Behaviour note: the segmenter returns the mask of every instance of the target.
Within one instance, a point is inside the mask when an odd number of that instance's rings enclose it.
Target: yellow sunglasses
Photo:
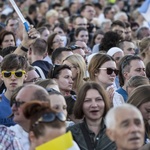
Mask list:
[[[16,78],[20,78],[24,75],[23,74],[27,73],[23,70],[18,70],[20,71],[2,71],[2,75],[6,78],[10,78],[12,75],[13,74],[14,74]]]

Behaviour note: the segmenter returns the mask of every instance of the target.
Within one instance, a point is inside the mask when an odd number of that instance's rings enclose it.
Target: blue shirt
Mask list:
[[[12,112],[10,104],[10,100],[9,100],[5,97],[4,92],[1,96],[0,105],[0,125],[10,126],[15,125],[15,124],[12,118],[8,118],[12,113]]]
[[[117,90],[115,91],[122,95],[122,97],[123,97],[125,102],[127,102],[128,97],[128,93],[121,87]]]

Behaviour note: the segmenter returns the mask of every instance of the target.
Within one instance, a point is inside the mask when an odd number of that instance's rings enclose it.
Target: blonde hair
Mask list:
[[[69,62],[78,69],[79,69],[79,71],[76,82],[73,83],[73,87],[78,89],[84,84],[84,80],[83,79],[85,75],[86,67],[85,61],[82,56],[78,54],[73,54],[75,55],[71,55],[67,57],[64,61],[68,61]]]
[[[139,44],[140,52],[141,55],[144,59],[146,55],[145,53],[148,49],[148,48],[150,45],[150,37],[146,37],[144,38],[143,38]]]
[[[57,11],[53,9],[49,10],[46,14],[46,19],[47,21],[50,17],[57,16],[59,15]]]

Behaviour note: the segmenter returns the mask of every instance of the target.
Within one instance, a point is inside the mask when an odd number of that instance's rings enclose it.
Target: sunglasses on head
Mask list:
[[[42,123],[47,123],[52,122],[57,119],[63,122],[67,121],[66,120],[66,115],[65,117],[64,113],[60,112],[56,113],[50,112],[51,113],[47,113],[43,115],[43,116],[38,119],[38,122],[37,120],[35,124]]]
[[[98,68],[101,69],[105,69],[108,75],[110,75],[114,72],[117,76],[119,72],[119,70],[110,68],[109,68]]]
[[[25,103],[25,102],[18,101],[14,100],[11,100],[10,106],[13,107],[11,106],[15,105],[15,107],[19,108],[21,105]]]
[[[18,70],[20,71],[2,71],[2,75],[6,78],[10,78],[12,75],[13,74],[14,74],[16,78],[20,78],[24,75],[23,74],[27,73],[23,70]]]

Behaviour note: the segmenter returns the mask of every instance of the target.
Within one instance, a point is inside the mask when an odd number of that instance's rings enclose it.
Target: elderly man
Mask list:
[[[140,150],[140,149],[144,142],[145,129],[144,128],[144,122],[142,116],[140,112],[137,108],[132,105],[128,104],[123,104],[123,105],[116,107],[112,108],[108,113],[106,117],[106,125],[107,129],[106,132],[108,136],[112,141],[116,142],[117,148],[117,150]]]

